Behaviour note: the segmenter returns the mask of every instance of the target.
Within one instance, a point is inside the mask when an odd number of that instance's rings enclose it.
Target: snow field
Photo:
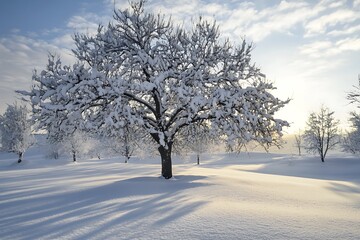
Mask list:
[[[195,156],[188,157],[185,164],[179,157],[174,159],[174,179],[168,180],[160,178],[160,163],[158,158],[148,159],[131,159],[128,164],[124,164],[122,159],[91,159],[81,160],[76,164],[66,159],[44,159],[40,153],[33,150],[26,154],[24,164],[13,164],[16,160],[16,156],[0,152],[0,239],[7,239],[360,239],[360,160],[351,157],[341,156],[330,157],[325,164],[321,164],[319,159],[311,157],[296,157],[288,155],[259,153],[241,154],[209,154],[203,157],[200,167],[195,164]]]

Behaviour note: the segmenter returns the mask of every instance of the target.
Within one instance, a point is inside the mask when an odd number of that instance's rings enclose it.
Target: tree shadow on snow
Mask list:
[[[124,229],[124,234],[132,239],[140,236],[139,226],[145,227],[160,227],[183,217],[201,207],[208,202],[201,200],[194,200],[186,191],[187,189],[203,187],[208,185],[201,182],[205,176],[177,176],[175,180],[165,180],[158,177],[141,177],[131,178],[96,187],[86,189],[82,191],[61,191],[61,189],[39,189],[37,195],[22,196],[18,199],[14,194],[13,199],[0,204],[1,209],[7,210],[0,213],[0,237],[7,237],[11,239],[35,239],[39,238],[54,239],[74,234],[71,238],[75,239],[79,238],[86,239],[100,235],[103,239],[107,233],[110,238],[112,230]]]
[[[338,181],[347,181],[356,183],[360,183],[360,167],[360,160],[351,158],[347,159],[329,158],[323,163],[318,159],[313,157],[309,157],[295,158],[289,157],[287,158],[282,158],[278,160],[272,160],[267,163],[262,164],[258,169],[254,170],[241,170],[243,171],[254,172],[258,173],[276,175],[285,176],[306,178],[323,180]]]
[[[355,183],[346,183],[336,182],[332,182],[328,188],[328,189],[349,200],[353,203],[354,203],[356,208],[360,208],[360,185]]]

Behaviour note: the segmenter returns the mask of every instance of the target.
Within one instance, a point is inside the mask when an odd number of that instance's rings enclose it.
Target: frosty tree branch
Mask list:
[[[228,142],[236,142],[237,137],[247,141],[256,141],[266,146],[278,143],[283,127],[289,124],[285,121],[274,118],[274,114],[289,102],[279,100],[270,93],[274,88],[272,84],[266,81],[263,74],[251,62],[252,45],[243,40],[240,46],[234,46],[228,41],[220,40],[220,34],[216,22],[210,23],[201,18],[190,30],[174,26],[171,20],[163,16],[144,12],[144,0],[132,4],[131,9],[115,12],[114,21],[106,27],[100,26],[96,35],[92,36],[76,34],[74,39],[77,47],[73,51],[79,62],[71,66],[61,66],[61,61],[50,57],[46,70],[34,75],[35,85],[30,94],[36,116],[42,127],[46,127],[51,121],[58,121],[54,116],[53,112],[60,111],[64,117],[61,126],[77,119],[81,127],[91,130],[104,128],[116,132],[122,128],[126,122],[147,132],[159,145],[159,151],[162,158],[162,175],[166,178],[172,177],[171,164],[171,148],[178,132],[184,127],[207,120],[212,131],[222,132]]]

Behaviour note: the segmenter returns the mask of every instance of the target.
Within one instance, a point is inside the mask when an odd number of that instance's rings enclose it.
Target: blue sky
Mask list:
[[[186,0],[182,1],[160,0],[148,0],[147,10],[172,15],[173,20],[189,26],[192,18],[196,18],[200,14],[207,18],[217,20],[223,36],[229,37],[233,42],[240,42],[243,37],[254,42],[256,47],[253,53],[253,60],[277,87],[275,95],[283,99],[292,98],[291,103],[279,113],[279,117],[288,120],[292,125],[288,132],[295,132],[299,129],[303,129],[309,113],[318,110],[322,104],[328,106],[342,122],[342,127],[346,127],[349,112],[357,108],[347,103],[346,95],[357,82],[358,74],[360,74],[360,0],[283,1],[269,1],[265,0],[249,1],[223,0]],[[59,1],[37,0],[26,1],[14,0],[2,0],[0,6],[0,113],[4,112],[6,105],[12,103],[17,99],[14,90],[30,88],[33,69],[44,69],[48,52],[59,53],[67,64],[75,61],[70,50],[73,46],[72,35],[76,32],[92,33],[96,30],[98,23],[106,24],[111,19],[114,1],[110,0],[95,1],[87,0],[67,0]],[[116,8],[126,8],[129,3],[125,0],[115,0]]]

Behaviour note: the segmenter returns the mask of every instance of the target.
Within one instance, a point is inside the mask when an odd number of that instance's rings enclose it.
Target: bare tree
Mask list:
[[[353,130],[349,132],[347,132],[344,138],[342,143],[343,151],[348,152],[354,154],[359,154],[360,152],[360,115],[354,112],[350,114],[352,115],[350,121],[352,125]]]
[[[308,152],[315,153],[319,154],[322,162],[324,162],[329,149],[333,149],[336,145],[340,143],[340,139],[338,127],[339,121],[334,119],[334,112],[332,112],[326,107],[322,106],[319,112],[317,113],[314,112],[310,114],[307,124],[307,128],[304,133],[305,148]]]
[[[300,131],[299,129],[299,131],[296,135],[295,133],[295,146],[298,150],[298,155],[301,156],[302,140],[303,137]]]
[[[358,76],[358,86],[353,86],[354,88],[354,90],[347,95],[347,99],[351,102],[349,103],[356,103],[359,105],[356,107],[360,108],[360,73]]]
[[[353,154],[359,154],[360,152],[360,115],[355,112],[351,113],[350,121],[352,125],[353,130],[347,133],[343,139],[342,147],[345,152],[349,152]],[[347,99],[351,102],[349,103],[353,103],[357,104],[357,107],[360,108],[360,73],[358,76],[358,86],[354,86],[354,90],[348,94]]]
[[[69,118],[80,118],[86,129],[97,131],[101,128],[107,128],[116,131],[126,122],[144,130],[158,145],[162,166],[161,175],[167,179],[172,178],[172,147],[179,131],[184,127],[208,120],[212,130],[222,132],[228,143],[240,138],[246,141],[256,141],[265,146],[276,145],[282,134],[282,128],[289,125],[286,121],[274,117],[275,113],[289,102],[281,101],[270,93],[275,88],[251,61],[251,53],[253,46],[244,40],[238,45],[222,39],[217,25],[200,18],[191,29],[175,26],[170,18],[145,12],[143,0],[136,3],[132,3],[130,9],[114,12],[114,21],[106,26],[99,26],[97,35],[76,34],[74,38],[76,47],[73,51],[79,62],[71,66],[62,66],[61,60],[50,57],[46,70],[34,75],[34,87],[30,93],[34,113],[43,128],[51,121],[55,113],[62,113],[65,118],[62,124],[69,122]]]

